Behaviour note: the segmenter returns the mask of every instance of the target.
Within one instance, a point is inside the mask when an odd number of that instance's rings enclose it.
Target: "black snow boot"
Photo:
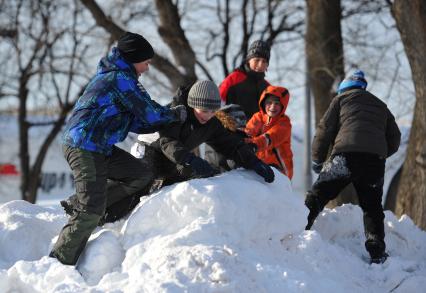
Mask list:
[[[305,204],[305,206],[309,209],[308,222],[305,228],[305,230],[310,230],[315,220],[319,214],[324,208],[326,204],[326,202],[322,201],[319,197],[310,191],[308,191],[306,195]]]
[[[370,264],[374,264],[372,263],[378,264],[382,264],[386,261],[389,256],[386,252],[382,252],[384,253],[382,255],[377,257],[377,256],[373,258],[372,256],[370,259]]]
[[[385,252],[386,246],[384,241],[379,239],[368,239],[365,243],[366,250],[369,252],[370,256],[370,264],[374,263],[376,264],[380,264],[384,263],[389,255]]]

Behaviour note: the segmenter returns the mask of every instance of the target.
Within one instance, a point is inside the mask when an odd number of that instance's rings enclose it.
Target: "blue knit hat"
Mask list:
[[[337,92],[339,94],[347,90],[356,88],[365,90],[367,86],[367,82],[365,78],[364,77],[364,72],[360,70],[356,70],[353,74],[344,79],[339,85]]]

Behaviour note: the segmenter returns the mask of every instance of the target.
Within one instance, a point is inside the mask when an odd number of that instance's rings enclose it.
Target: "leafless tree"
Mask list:
[[[191,60],[183,60],[189,55],[177,45],[188,43],[183,32],[180,26],[180,21],[176,5],[171,2],[173,1],[166,0],[164,1],[157,1],[158,9],[164,10],[160,15],[160,22],[159,27],[160,33],[165,41],[174,44],[173,54],[177,59],[178,63],[184,67],[184,72],[181,72],[176,66],[172,64],[167,57],[164,57],[157,52],[152,61],[152,65],[166,76],[171,84],[176,88],[181,85],[194,80],[194,70]],[[118,25],[114,20],[105,13],[95,0],[81,0],[85,7],[90,11],[98,26],[102,27],[110,34],[112,39],[116,40],[127,31]],[[164,27],[173,28],[178,30],[168,34]],[[177,32],[179,36],[173,36]],[[179,40],[176,44],[173,41]],[[188,44],[184,47],[190,47]]]
[[[419,227],[426,229],[426,146],[425,142],[426,132],[426,49],[426,3],[421,0],[405,1],[395,0],[392,5],[392,12],[397,24],[411,68],[416,95],[416,100],[412,124],[406,158],[402,171],[397,198],[397,205],[396,210],[398,214],[408,214]]]
[[[84,59],[85,46],[80,43],[81,39],[77,38],[77,30],[78,16],[82,9],[72,3],[63,7],[63,3],[48,1],[14,1],[1,12],[12,16],[12,30],[17,32],[12,37],[8,36],[10,41],[6,49],[9,56],[15,61],[16,66],[6,69],[1,81],[7,81],[3,88],[9,98],[16,98],[18,102],[19,151],[21,178],[21,187],[22,199],[35,203],[40,180],[41,169],[48,149],[54,139],[61,129],[68,114],[87,79],[76,72],[86,63]],[[33,159],[30,155],[32,146],[29,137],[31,127],[51,127]],[[38,121],[31,116],[30,112],[37,108],[54,113],[49,121]],[[73,15],[68,26],[55,26],[53,16],[64,12]],[[41,101],[42,107],[36,106],[37,101]],[[30,102],[34,105],[29,107]]]
[[[220,26],[207,28],[208,37],[205,48],[205,58],[208,63],[216,59],[220,60],[223,78],[227,75],[236,67],[240,65],[247,53],[250,42],[256,39],[261,39],[267,42],[274,50],[273,46],[276,42],[283,41],[284,37],[302,40],[303,36],[304,16],[303,12],[304,8],[303,2],[299,1],[288,2],[284,1],[275,1],[271,0],[265,1],[245,0],[238,2],[228,0],[222,1],[217,0],[214,8],[216,12],[216,17]],[[204,7],[204,10],[212,10],[212,7]],[[281,54],[284,52],[276,52],[276,54]]]
[[[194,19],[190,19],[185,7],[181,2],[169,0],[155,0],[155,5],[158,21],[157,27],[159,35],[167,46],[173,57],[173,60],[156,52],[152,65],[159,71],[166,76],[172,88],[197,80],[196,65],[207,78],[213,79],[214,75],[208,69],[212,67],[209,63],[216,59],[220,59],[222,70],[221,78],[225,77],[241,58],[246,54],[249,41],[254,37],[264,39],[272,45],[282,33],[287,32],[301,35],[303,23],[303,15],[299,12],[303,11],[303,5],[286,4],[281,1],[251,1],[245,0],[240,3],[223,0],[217,0],[214,5],[206,4],[198,4],[197,11],[191,10],[192,14],[208,15],[209,25],[204,24],[200,26]],[[97,24],[105,29],[115,40],[126,30],[118,25],[119,20],[114,19],[103,11],[98,2],[94,0],[81,0],[91,13]],[[183,17],[188,17],[193,27],[202,35],[202,43],[197,44],[189,40],[187,31],[182,26]],[[205,48],[204,55],[195,53],[194,46]],[[230,30],[231,26],[238,28],[238,34]],[[230,46],[231,35],[235,36],[233,46]],[[217,22],[211,21],[217,18]],[[235,52],[234,48],[238,48]]]
[[[340,0],[327,1],[325,0],[316,1],[312,0],[307,0],[307,15],[306,48],[307,65],[310,86],[313,92],[315,109],[315,125],[317,125],[329,106],[331,100],[335,94],[333,87],[334,84],[342,79],[344,75],[344,66],[343,45],[341,29],[341,14],[342,12]]]

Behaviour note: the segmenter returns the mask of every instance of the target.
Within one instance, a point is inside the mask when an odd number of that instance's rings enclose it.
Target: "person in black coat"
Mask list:
[[[398,150],[400,142],[400,133],[394,117],[387,107],[385,103],[366,90],[367,83],[361,70],[358,70],[340,83],[337,96],[333,99],[328,109],[322,118],[317,128],[312,147],[313,170],[319,175],[311,190],[307,192],[305,204],[310,210],[306,230],[310,229],[315,219],[329,201],[337,197],[340,191],[350,183],[353,183],[358,196],[360,206],[363,211],[364,225],[366,239],[365,246],[371,257],[371,263],[383,263],[388,256],[385,251],[384,212],[383,214],[382,200],[385,165],[385,160]],[[326,160],[330,147],[332,148],[330,158]]]

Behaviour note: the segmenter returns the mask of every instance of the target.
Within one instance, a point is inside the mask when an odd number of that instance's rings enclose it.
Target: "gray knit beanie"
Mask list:
[[[267,42],[260,40],[256,40],[250,45],[246,58],[247,61],[253,58],[257,57],[264,58],[269,62],[270,56],[270,47]]]
[[[220,96],[218,88],[214,82],[207,80],[203,80],[201,81],[197,81],[191,88],[188,95],[188,107],[204,110],[217,110],[220,108],[221,104]]]

